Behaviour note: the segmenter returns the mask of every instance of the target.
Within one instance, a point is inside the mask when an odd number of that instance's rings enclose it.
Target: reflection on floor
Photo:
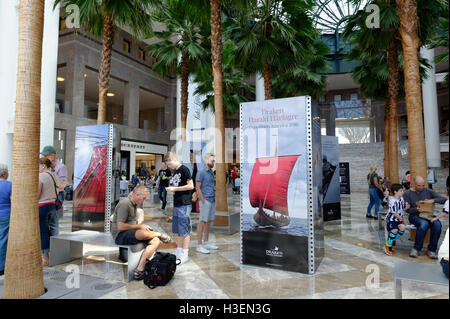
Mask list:
[[[220,247],[208,255],[196,253],[197,237],[194,229],[192,234],[189,262],[178,267],[175,276],[167,286],[150,290],[140,281],[126,282],[126,267],[118,260],[118,249],[90,245],[86,245],[83,258],[68,264],[54,266],[55,270],[71,270],[67,266],[78,265],[81,274],[102,279],[111,285],[100,298],[104,299],[115,298],[157,298],[180,299],[247,298],[269,299],[274,298],[292,299],[305,298],[322,299],[335,298],[394,299],[393,265],[396,260],[404,260],[422,263],[437,263],[424,255],[426,244],[421,257],[413,259],[408,256],[412,243],[407,232],[397,245],[397,249],[393,256],[388,256],[382,251],[385,243],[384,220],[365,219],[365,211],[369,200],[367,193],[355,193],[350,196],[342,196],[342,220],[325,222],[325,256],[315,275],[308,275],[240,264],[240,234],[229,235],[218,231],[211,233],[210,240]],[[407,282],[403,282],[403,298],[449,298],[448,287]],[[165,213],[159,209],[159,205],[152,202],[153,197],[150,193],[144,206],[146,222],[150,222],[154,228],[158,228],[171,235],[171,224],[166,217],[172,215],[171,197]],[[374,266],[379,270],[379,283],[375,288],[365,285],[373,271]],[[229,202],[230,210],[239,211],[239,197],[230,193]],[[70,231],[71,215],[67,212],[61,222],[61,231]],[[443,229],[439,245],[448,227],[448,216],[442,219]],[[74,293],[67,298],[89,298],[88,294]],[[192,223],[197,224],[198,214],[193,214]],[[174,245],[167,247],[164,251],[174,252]],[[114,284],[124,284],[115,289]]]

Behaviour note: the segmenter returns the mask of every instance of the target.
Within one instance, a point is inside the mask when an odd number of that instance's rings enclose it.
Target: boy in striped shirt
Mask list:
[[[386,217],[386,226],[388,234],[387,242],[385,246],[385,253],[388,255],[392,255],[393,251],[396,247],[395,244],[397,239],[405,233],[406,227],[407,222],[405,216],[405,211],[409,208],[409,204],[405,203],[403,196],[403,186],[399,184],[393,184],[391,187],[392,196],[389,199],[389,212]]]

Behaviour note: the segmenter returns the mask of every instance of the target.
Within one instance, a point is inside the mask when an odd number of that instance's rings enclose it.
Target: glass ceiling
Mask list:
[[[315,12],[315,27],[323,32],[321,34],[335,34],[336,29],[340,34],[345,26],[345,19],[352,15],[358,11],[364,9],[365,5],[367,4],[368,0],[363,0],[359,1],[356,5],[351,3],[356,1],[342,0],[317,0],[317,8]]]

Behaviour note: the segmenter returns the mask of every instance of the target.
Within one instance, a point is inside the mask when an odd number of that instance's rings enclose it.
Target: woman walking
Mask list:
[[[379,178],[376,172],[377,169],[375,165],[370,166],[370,172],[367,177],[367,179],[369,186],[369,192],[370,202],[367,209],[366,217],[369,218],[378,219],[378,214],[381,202],[380,196],[378,195],[377,191],[380,191],[382,195],[383,193],[381,186],[379,182]],[[375,205],[375,209],[374,216],[371,215],[371,210],[374,205]]]
[[[54,165],[49,159],[42,157],[39,161],[39,187],[38,191],[39,197],[39,217],[41,241],[41,245],[43,266],[48,266],[49,260],[49,247],[50,243],[49,222],[49,216],[56,213],[57,186],[62,186],[56,174],[52,173],[51,170]]]
[[[0,277],[4,274],[5,263],[6,257],[6,253],[9,230],[10,216],[11,209],[11,205],[12,183],[6,179],[8,179],[8,169],[6,165],[0,164]]]

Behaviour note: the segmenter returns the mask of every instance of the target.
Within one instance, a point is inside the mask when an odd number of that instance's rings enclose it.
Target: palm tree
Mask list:
[[[409,155],[412,187],[414,187],[414,178],[417,176],[427,176],[427,165],[425,148],[423,118],[421,83],[420,78],[419,47],[426,42],[420,40],[429,37],[434,31],[435,21],[439,19],[438,12],[440,8],[439,1],[432,0],[426,1],[406,0],[396,0],[397,13],[400,21],[399,30],[401,37],[401,42],[403,51],[404,63],[405,98],[407,111],[408,129]],[[419,2],[422,6],[419,14],[417,8]]]
[[[62,8],[73,4],[78,6],[80,15],[80,22],[86,30],[99,37],[103,35],[102,40],[101,63],[99,69],[99,95],[97,125],[104,124],[106,119],[106,99],[109,88],[109,84],[113,41],[114,37],[114,26],[130,26],[135,35],[140,38],[146,36],[151,29],[151,21],[149,13],[153,5],[159,5],[161,1],[153,0],[104,0],[100,1],[96,0],[55,0],[55,6],[60,3]]]
[[[448,52],[449,46],[449,4],[448,0],[439,0],[442,9],[442,13],[438,21],[436,33],[433,37],[431,41],[431,48],[443,47],[446,48],[446,52],[441,53],[435,57],[435,63],[449,63],[449,50]],[[447,72],[445,79],[445,84],[448,88],[449,82],[449,73]]]
[[[19,10],[19,33],[18,64],[13,144],[12,193],[10,227],[6,260],[3,298],[35,298],[45,293],[44,289],[40,240],[40,232],[38,216],[38,166],[40,126],[40,102],[41,68],[44,10],[44,1],[21,0]]]
[[[235,44],[231,41],[226,41],[223,46],[223,74],[222,78],[223,84],[223,98],[225,107],[225,111],[227,115],[231,116],[239,112],[240,104],[248,101],[247,96],[252,93],[255,93],[253,87],[244,81],[245,75],[241,70],[234,68],[236,56],[235,55]],[[202,71],[197,74],[194,81],[199,85],[194,93],[205,97],[202,103],[203,109],[210,108],[214,113],[214,98],[213,75],[209,72]]]
[[[361,84],[360,90],[365,96],[375,99],[386,99],[385,118],[385,175],[390,177],[394,183],[399,181],[398,165],[397,120],[397,112],[398,98],[404,97],[403,64],[399,28],[400,24],[397,12],[397,8],[394,0],[375,0],[369,3],[379,5],[381,18],[379,29],[368,29],[365,23],[368,14],[362,11],[350,18],[343,36],[350,39],[350,43],[354,46],[346,59],[361,61],[361,65],[355,68],[352,75],[355,81]],[[428,6],[429,3],[421,2],[422,17],[420,25],[422,31],[420,37],[422,41],[426,41],[430,36],[430,31],[432,23],[427,16],[434,14],[435,5]],[[420,63],[419,74],[422,78],[426,76],[426,69],[430,66],[425,59],[419,59]]]
[[[276,0],[267,0],[263,1],[253,0],[248,10],[239,12],[231,18],[233,24],[230,28],[231,38],[236,42],[238,66],[250,74],[261,73],[264,77],[265,99],[271,99],[273,95],[273,77],[284,74],[290,74],[294,79],[296,75],[305,76],[306,66],[310,64],[308,60],[312,55],[314,48],[313,43],[317,41],[319,33],[313,26],[313,21],[309,11],[313,8],[314,1],[308,0],[290,0],[286,1]],[[318,76],[310,78],[318,83],[324,82],[324,78]]]
[[[181,74],[181,113],[182,141],[186,141],[186,123],[188,111],[188,92],[189,76],[192,71],[201,67],[199,64],[206,64],[207,60],[201,58],[207,55],[207,51],[203,48],[206,46],[204,33],[201,19],[196,15],[189,14],[189,12],[186,8],[186,0],[168,0],[164,6],[155,10],[152,14],[153,21],[165,24],[166,30],[157,32],[152,32],[150,35],[162,40],[149,46],[149,52],[157,58],[157,61],[153,67],[155,71],[163,76],[169,75],[175,70],[177,74]],[[177,60],[181,54],[181,62]]]

